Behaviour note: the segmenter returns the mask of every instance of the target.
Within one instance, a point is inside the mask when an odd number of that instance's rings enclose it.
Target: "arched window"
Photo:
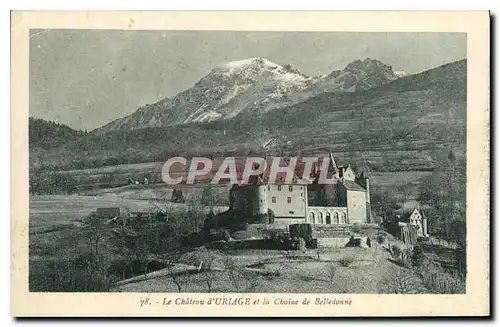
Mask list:
[[[342,215],[342,224],[346,224],[348,223],[347,220],[347,216],[345,212],[343,212]]]
[[[338,212],[335,212],[334,216],[335,218],[335,224],[339,224],[340,223],[339,219],[339,215]]]
[[[314,224],[315,224],[315,216],[314,212],[310,212],[310,222]]]
[[[328,212],[326,214],[326,224],[330,224],[332,223],[331,220],[331,214],[332,213]]]
[[[323,214],[322,212],[318,212],[318,222],[319,224],[323,224]]]

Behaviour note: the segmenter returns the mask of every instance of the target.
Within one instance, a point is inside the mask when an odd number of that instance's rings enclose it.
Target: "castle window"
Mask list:
[[[289,214],[294,214],[294,211],[289,211]]]
[[[310,212],[310,222],[314,223],[312,224],[316,223],[315,219],[315,215],[314,212]]]
[[[293,185],[289,185],[289,191],[292,192],[293,190]]]
[[[278,185],[277,188],[278,191],[281,191],[281,185]]]
[[[270,185],[268,185],[268,191],[270,191]]]
[[[289,203],[290,205],[291,201],[291,197],[287,197],[287,203]]]
[[[272,203],[276,203],[276,197],[273,196],[272,199]]]

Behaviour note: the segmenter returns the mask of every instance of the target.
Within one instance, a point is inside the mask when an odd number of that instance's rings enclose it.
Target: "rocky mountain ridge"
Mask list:
[[[196,122],[207,122],[231,118],[243,113],[252,115],[260,114],[301,102],[324,92],[350,92],[367,89],[382,85],[407,75],[406,73],[395,71],[389,66],[377,60],[369,59],[353,61],[342,70],[337,70],[325,75],[313,77],[307,76],[291,65],[280,65],[260,57],[230,62],[215,68],[191,87],[171,98],[163,99],[153,104],[144,106],[129,116],[116,120],[96,130],[101,133],[116,130],[129,130],[154,127],[164,127]]]

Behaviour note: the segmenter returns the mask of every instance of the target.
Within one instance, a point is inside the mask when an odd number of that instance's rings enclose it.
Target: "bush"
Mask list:
[[[376,238],[378,243],[381,244],[383,244],[385,241],[385,236],[381,234],[378,234]]]
[[[306,242],[307,243],[311,242],[312,238],[312,228],[311,224],[294,224],[289,226],[290,235],[292,238],[297,237],[298,239],[303,238]]]
[[[330,264],[328,267],[327,274],[328,280],[332,283],[337,272],[337,265],[333,264]]]
[[[298,241],[299,248],[297,248],[301,251],[305,251],[306,249],[306,242],[303,238],[299,238]]]
[[[269,223],[271,224],[275,222],[275,215],[273,210],[269,209],[268,210],[268,215]]]
[[[344,246],[349,247],[361,247],[361,238],[353,238],[355,237],[351,235],[351,236],[348,243]]]
[[[212,190],[210,184],[207,185],[209,186],[204,187],[202,191],[201,200],[201,204],[205,206],[209,206],[210,207],[215,205],[215,198]]]
[[[229,231],[226,229],[219,229],[218,231],[217,229],[217,234],[216,239],[218,240],[222,240],[228,242],[231,238]]]
[[[419,270],[423,284],[431,291],[438,294],[461,294],[465,293],[465,287],[464,283],[457,278],[445,272],[442,267],[438,264],[430,260],[424,260],[420,269]]]
[[[269,220],[269,217],[267,213],[263,214],[257,214],[252,216],[251,221],[251,222],[256,223],[267,224]]]
[[[299,238],[292,238],[288,233],[284,232],[272,232],[267,238],[266,236],[265,242],[268,248],[272,249],[281,250],[297,250],[299,247]]]
[[[419,245],[415,245],[413,250],[411,256],[412,265],[417,268],[421,266],[425,257],[422,247]]]
[[[466,250],[465,245],[459,243],[455,251],[455,259],[457,267],[458,274],[461,278],[465,278],[466,274],[467,267],[466,258]]]
[[[354,223],[351,227],[351,231],[354,233],[359,233],[361,232],[361,228],[358,223]]]
[[[282,271],[284,268],[284,266],[277,266],[277,267],[272,269],[269,271],[265,271],[263,275],[269,277],[278,277],[282,275]]]
[[[181,189],[179,188],[175,188],[172,193],[171,200],[172,202],[177,203],[184,203],[185,201],[183,193]]]
[[[401,254],[402,252],[400,248],[396,245],[392,245],[391,252],[394,259],[399,260],[401,259]]]
[[[339,262],[341,266],[345,267],[349,267],[354,261],[355,260],[351,257],[345,257],[341,259],[340,258]]]
[[[221,260],[220,258],[221,256],[219,252],[215,250],[202,249],[198,249],[198,250],[194,252],[189,254],[185,259],[187,261],[186,263],[193,265],[198,268],[200,272],[203,271],[212,270],[215,263]]]
[[[31,171],[29,178],[29,186],[30,194],[74,194],[77,190],[77,180],[67,173],[49,172],[39,172]]]
[[[419,285],[418,278],[411,273],[411,270],[403,268],[397,268],[397,270],[385,276],[384,277],[381,282],[382,289],[381,290],[383,293],[386,292],[389,294],[407,294],[418,293],[421,288],[421,285]]]

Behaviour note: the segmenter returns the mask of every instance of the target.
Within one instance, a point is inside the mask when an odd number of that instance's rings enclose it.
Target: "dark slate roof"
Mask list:
[[[354,182],[349,180],[345,180],[344,182],[344,186],[345,186],[347,190],[358,191],[366,191],[363,187],[358,184]]]

